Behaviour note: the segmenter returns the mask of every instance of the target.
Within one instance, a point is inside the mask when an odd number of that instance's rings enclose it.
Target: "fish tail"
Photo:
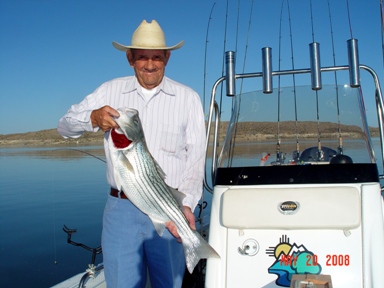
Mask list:
[[[201,259],[212,258],[220,258],[219,254],[213,249],[197,231],[192,231],[195,239],[184,241],[182,241],[184,249],[184,252],[186,260],[186,265],[188,270],[191,275],[195,267]]]

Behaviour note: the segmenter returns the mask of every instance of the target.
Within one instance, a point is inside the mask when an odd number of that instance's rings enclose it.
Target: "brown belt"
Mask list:
[[[112,188],[110,190],[110,195],[114,197],[124,199],[128,199],[124,192],[122,190],[121,193],[116,189]],[[120,193],[120,198],[119,196]]]

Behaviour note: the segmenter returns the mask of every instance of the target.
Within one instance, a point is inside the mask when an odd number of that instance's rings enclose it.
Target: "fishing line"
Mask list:
[[[237,111],[232,110],[234,114],[235,112],[234,127],[234,133],[233,142],[230,146],[231,148],[229,152],[230,166],[232,165],[232,160],[233,150],[235,145],[237,132],[238,120],[240,112],[241,97],[242,91],[243,81],[244,79],[242,77],[240,84],[240,89],[237,100],[238,99]],[[253,12],[254,0],[253,0],[251,6],[250,14],[248,24],[248,28],[246,42],[244,56],[242,72],[244,75],[246,60],[248,48],[249,38],[252,16]]]
[[[53,237],[54,255],[54,263],[56,266],[58,262],[57,259],[57,251],[56,234],[56,209],[55,205],[56,201],[55,189],[50,190],[53,191],[52,196],[52,202],[53,226]],[[54,185],[52,185],[53,181],[52,180],[52,175],[51,177],[51,186],[54,187]]]
[[[228,10],[229,0],[227,0],[226,3],[226,12],[225,23],[224,28],[225,26],[224,33],[223,43],[222,64],[222,76],[224,76],[225,64],[225,58],[226,44],[228,20]],[[220,86],[221,91],[220,92],[219,110],[220,116],[221,118],[222,110],[222,106],[223,88],[223,81]]]
[[[236,33],[235,53],[237,53],[238,47],[238,35],[239,27],[240,11],[240,0],[238,2],[237,20]]]
[[[237,18],[236,31],[235,51],[235,55],[237,55],[238,51],[238,41],[239,29],[240,9],[240,0],[238,2]],[[234,148],[232,142],[233,144],[234,139],[231,137],[228,154],[229,164],[227,165],[232,166],[232,157]],[[236,104],[236,94],[235,97],[232,97],[231,112],[232,110],[233,115],[237,115],[235,114]],[[237,120],[235,118],[235,128],[234,130],[236,131],[237,124]]]
[[[352,28],[350,16],[349,1],[347,0],[346,1],[348,16],[348,20],[350,32],[351,39],[353,39]]]
[[[323,159],[323,155],[321,143],[320,121],[319,112],[319,101],[318,90],[315,90],[316,98],[316,110],[317,124],[318,144],[318,152],[316,161],[317,160],[321,160]],[[312,43],[315,43],[315,37],[313,19],[313,11],[312,0],[310,0],[310,13],[311,19],[312,39]]]
[[[55,204],[56,202],[56,198],[55,189],[52,189],[53,193],[52,194],[52,200],[53,228],[53,236],[54,256],[54,264],[57,265],[58,263],[57,256],[57,252],[56,233],[56,208]],[[54,149],[51,151],[58,151],[62,150],[67,151],[74,151],[82,153],[88,155],[97,159],[105,163],[107,162],[103,159],[83,150],[72,148],[57,148],[59,149]],[[51,182],[52,184],[52,180],[51,178]]]
[[[293,82],[294,105],[295,120],[295,124],[296,144],[296,151],[294,151],[293,159],[297,161],[299,160],[300,154],[299,144],[298,129],[298,125],[297,100],[296,89],[295,74],[292,74]],[[290,9],[289,0],[287,0],[288,14],[289,26],[290,34],[290,38],[291,58],[292,70],[295,70],[294,66],[293,47],[293,38],[292,31],[291,16]]]
[[[343,148],[341,132],[340,114],[339,99],[339,93],[338,80],[336,71],[334,71],[334,78],[336,90],[336,104],[338,123],[338,127],[339,141],[338,152],[339,154],[343,154]],[[333,27],[332,20],[330,4],[330,1],[328,0],[328,12],[330,24],[331,42],[332,43],[333,65],[336,66],[335,48],[334,41]]]
[[[240,14],[240,0],[238,2],[237,16],[236,27],[236,33],[235,50],[235,55],[237,55],[238,51],[238,46],[239,30]],[[234,108],[235,104],[235,100],[233,97],[232,102],[232,111]]]
[[[380,0],[380,4],[381,18],[381,27],[382,45],[383,63],[384,65],[384,13],[383,0]]]
[[[252,0],[251,8],[250,13],[250,15],[248,23],[247,39],[246,40],[245,50],[243,64],[242,72],[244,75],[246,62],[248,48],[249,38],[251,26],[252,15],[253,13],[254,0]],[[240,88],[240,96],[242,93],[243,82],[244,78],[241,79]]]
[[[281,148],[280,129],[280,124],[281,110],[280,112],[281,106],[281,75],[278,75],[278,104],[277,119],[278,117],[277,126],[277,134],[276,155],[276,161],[282,163],[283,163],[284,160],[282,156],[280,148]],[[281,71],[281,47],[282,31],[281,33],[282,27],[282,16],[284,4],[284,0],[283,0],[281,6],[280,15],[279,34],[278,55],[279,60],[278,63],[278,71]]]
[[[68,151],[76,151],[81,153],[86,154],[99,160],[105,163],[106,163],[106,160],[103,159],[97,156],[83,150],[72,148],[58,148],[60,149],[55,149],[51,151],[57,151],[61,150]]]
[[[203,95],[204,111],[204,115],[205,113],[205,100],[206,82],[206,78],[207,72],[206,74],[207,55],[208,39],[210,23],[211,22],[213,10],[215,6],[216,2],[214,2],[211,9],[208,21],[206,35],[205,57],[204,60],[204,85],[203,89],[204,93]],[[200,222],[201,227],[200,228],[200,234],[203,235],[204,231],[204,209],[203,205],[205,201],[204,200],[204,186],[203,188],[203,192],[201,197],[199,206],[200,212],[197,218],[197,221]]]
[[[205,115],[206,99],[206,78],[207,72],[206,74],[207,59],[207,55],[208,39],[209,32],[210,22],[212,18],[212,13],[216,2],[214,2],[211,9],[208,21],[206,35],[205,53],[204,60],[204,71],[203,96],[203,105],[204,113]]]

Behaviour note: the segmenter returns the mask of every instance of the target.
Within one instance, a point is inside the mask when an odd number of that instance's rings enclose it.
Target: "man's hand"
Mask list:
[[[189,223],[189,225],[192,230],[196,230],[195,221],[195,217],[190,207],[186,206],[183,206],[183,212],[186,218]],[[167,228],[174,237],[178,239],[178,242],[181,242],[181,239],[179,234],[178,233],[177,228],[174,223],[170,221],[171,222],[166,223],[166,226]]]
[[[109,106],[104,106],[96,110],[93,110],[90,116],[93,128],[98,127],[105,132],[110,130],[114,128],[118,128],[119,127],[115,121],[114,121],[113,117],[118,117],[120,116],[117,110],[116,110]]]

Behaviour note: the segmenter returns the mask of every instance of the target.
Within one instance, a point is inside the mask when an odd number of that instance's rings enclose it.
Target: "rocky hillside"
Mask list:
[[[21,133],[13,134],[0,135],[0,146],[39,146],[62,145],[98,145],[103,143],[103,130],[96,133],[91,133],[87,132],[83,134],[80,138],[76,139],[65,139],[57,133],[57,129],[49,129],[47,130],[42,130],[34,132]]]
[[[42,146],[75,145],[102,145],[103,141],[103,132],[91,133],[87,132],[77,139],[64,139],[58,134],[56,129],[48,129],[34,132],[0,135],[0,146]],[[255,139],[276,139],[277,129],[277,122],[242,122],[237,125],[238,136],[238,140],[244,139],[245,140],[250,138]],[[303,138],[317,138],[318,125],[317,122],[298,122],[297,131]],[[338,129],[338,125],[334,123],[323,123],[318,124],[322,138],[332,137],[337,137]],[[281,138],[293,136],[296,132],[295,122],[280,122],[280,134]],[[354,138],[361,134],[361,129],[356,126],[351,126],[341,125],[341,130],[343,138]],[[222,122],[220,125],[220,138],[224,137],[228,126],[228,122]],[[379,137],[379,128],[370,128],[371,137]]]

